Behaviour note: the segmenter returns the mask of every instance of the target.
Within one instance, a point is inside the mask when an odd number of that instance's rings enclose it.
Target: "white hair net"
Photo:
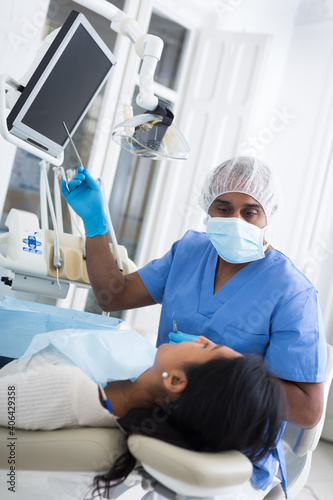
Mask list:
[[[278,207],[278,190],[271,171],[265,164],[256,158],[244,156],[240,156],[231,159],[223,163],[209,172],[204,182],[198,202],[200,206],[207,214],[211,205],[215,198],[223,194],[231,192],[238,192],[246,194],[255,199],[262,207],[265,213],[268,225]]]

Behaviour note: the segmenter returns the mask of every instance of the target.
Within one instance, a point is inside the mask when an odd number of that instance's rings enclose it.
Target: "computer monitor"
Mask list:
[[[94,99],[107,79],[112,68],[116,62],[115,57],[82,13],[72,11],[47,51],[7,117],[7,127],[10,133],[18,137],[55,157],[59,155],[66,146],[69,140],[63,125],[64,121],[72,135],[76,130]]]

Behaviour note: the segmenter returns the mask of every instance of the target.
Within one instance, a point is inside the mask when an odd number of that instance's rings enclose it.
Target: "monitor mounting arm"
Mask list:
[[[159,37],[142,32],[137,21],[129,17],[125,13],[115,6],[105,0],[76,0],[76,3],[93,10],[93,11],[111,21],[111,29],[116,32],[130,39],[134,46],[137,56],[143,60],[142,66],[140,72],[140,91],[136,99],[137,105],[146,110],[153,111],[158,105],[158,99],[154,94],[154,77],[156,66],[161,56],[163,48],[163,42]]]
[[[89,9],[111,21],[110,28],[117,33],[127,37],[132,43],[139,58],[143,60],[140,72],[140,91],[136,99],[137,105],[146,110],[153,111],[158,105],[158,99],[154,94],[154,76],[157,64],[160,59],[164,45],[162,39],[156,36],[143,33],[137,21],[131,18],[118,8],[105,0],[76,0],[77,3]],[[34,60],[26,73],[20,79],[19,84],[25,86],[60,29],[60,27],[50,33],[46,38],[38,51]],[[12,104],[7,96],[7,102],[12,108]]]

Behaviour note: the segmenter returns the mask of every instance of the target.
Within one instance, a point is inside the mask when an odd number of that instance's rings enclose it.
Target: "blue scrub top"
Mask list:
[[[174,315],[179,331],[195,335],[203,335],[217,343],[224,344],[242,353],[258,353],[264,357],[267,364],[277,377],[291,381],[308,382],[323,382],[325,378],[327,349],[318,299],[318,293],[311,282],[302,274],[286,256],[274,249],[267,251],[264,258],[250,263],[240,270],[219,290],[214,294],[214,281],[218,255],[214,247],[204,233],[189,231],[161,258],[153,261],[138,271],[139,275],[151,297],[162,305],[157,344],[169,342],[168,334],[172,331],[172,320]],[[271,456],[264,467],[254,471],[253,482],[263,489],[270,484],[266,471],[271,479],[276,462]]]

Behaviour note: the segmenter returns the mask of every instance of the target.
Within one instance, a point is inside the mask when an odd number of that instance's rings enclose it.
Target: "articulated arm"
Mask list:
[[[136,20],[130,18],[122,11],[110,3],[104,0],[76,0],[78,4],[93,10],[102,16],[111,21],[111,29],[116,32],[128,38],[134,44],[137,55],[144,61],[140,71],[140,91],[136,99],[137,104],[146,110],[154,110],[158,104],[158,100],[153,91],[154,77],[156,66],[161,56],[163,48],[163,42],[160,38],[153,35],[145,34],[142,32]]]

